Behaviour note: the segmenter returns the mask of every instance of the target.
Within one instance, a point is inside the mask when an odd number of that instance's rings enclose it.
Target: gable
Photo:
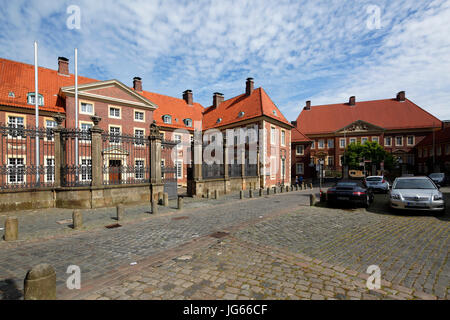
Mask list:
[[[341,129],[336,131],[336,133],[361,133],[377,131],[384,131],[385,129],[362,120],[357,120]]]
[[[90,83],[78,86],[78,97],[86,99],[103,101],[120,105],[126,105],[154,110],[158,107],[157,105],[135,91],[116,80],[110,80],[104,81]],[[61,96],[74,96],[75,92],[75,87],[73,86],[61,88]]]

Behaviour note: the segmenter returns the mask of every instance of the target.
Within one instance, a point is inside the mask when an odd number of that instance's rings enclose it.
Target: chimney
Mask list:
[[[354,106],[356,103],[356,98],[355,96],[351,96],[349,99],[349,104],[350,106]]]
[[[401,102],[404,102],[406,98],[405,91],[401,91],[397,93],[397,100]]]
[[[133,87],[135,91],[142,92],[142,79],[139,77],[134,77],[133,80]]]
[[[291,124],[295,127],[297,127],[297,121],[291,121]]]
[[[224,101],[224,97],[222,93],[215,92],[213,96],[213,107],[216,108]]]
[[[251,95],[254,89],[254,79],[252,78],[247,78],[246,85],[246,95],[249,96]]]
[[[69,59],[68,59],[64,57],[58,57],[58,73],[62,75],[69,75]]]
[[[183,93],[183,98],[188,105],[193,105],[193,95],[192,90],[185,90]]]
[[[304,111],[305,110],[309,111],[311,108],[311,101],[307,100],[309,101],[306,101],[306,106],[304,107]]]

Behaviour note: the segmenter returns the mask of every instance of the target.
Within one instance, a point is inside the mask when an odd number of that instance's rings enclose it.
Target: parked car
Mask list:
[[[349,204],[358,206],[369,207],[372,202],[373,202],[374,198],[372,190],[368,188],[363,180],[340,180],[332,187],[327,190],[327,204],[331,206],[335,206],[338,204]]]
[[[368,188],[373,190],[374,192],[377,191],[388,193],[390,188],[390,185],[388,181],[382,176],[370,176],[365,179],[365,182]]]
[[[437,185],[428,177],[404,177],[396,178],[393,184],[390,194],[390,208],[397,209],[423,210],[434,211],[444,214],[446,205],[443,194],[440,191]]]
[[[443,186],[445,185],[447,181],[446,176],[444,173],[431,173],[429,176],[429,178],[431,178],[435,184],[439,186]]]

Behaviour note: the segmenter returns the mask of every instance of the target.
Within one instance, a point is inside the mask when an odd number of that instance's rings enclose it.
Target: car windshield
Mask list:
[[[394,189],[436,189],[435,185],[429,180],[427,179],[402,179],[397,181],[394,187]]]
[[[370,182],[378,182],[382,181],[382,178],[380,177],[368,177],[366,180]]]
[[[430,173],[430,178],[443,178],[444,176],[444,174],[442,173],[432,173],[431,175]]]

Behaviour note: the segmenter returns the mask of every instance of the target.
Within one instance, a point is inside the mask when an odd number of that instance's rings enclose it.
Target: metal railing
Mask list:
[[[55,166],[53,132],[52,128],[43,128],[27,127],[21,124],[0,124],[0,150],[1,154],[0,165],[0,188],[5,190],[10,189],[49,187],[54,186],[55,173]],[[38,140],[39,146],[39,166],[36,162],[36,140]]]
[[[131,184],[150,183],[150,143],[148,138],[143,135],[131,135],[107,133],[102,133],[102,149],[103,165],[102,169],[103,185]]]
[[[66,187],[77,186],[87,186],[91,185],[92,177],[92,134],[90,130],[70,129],[62,129],[61,134],[62,160],[61,167],[61,185]]]

